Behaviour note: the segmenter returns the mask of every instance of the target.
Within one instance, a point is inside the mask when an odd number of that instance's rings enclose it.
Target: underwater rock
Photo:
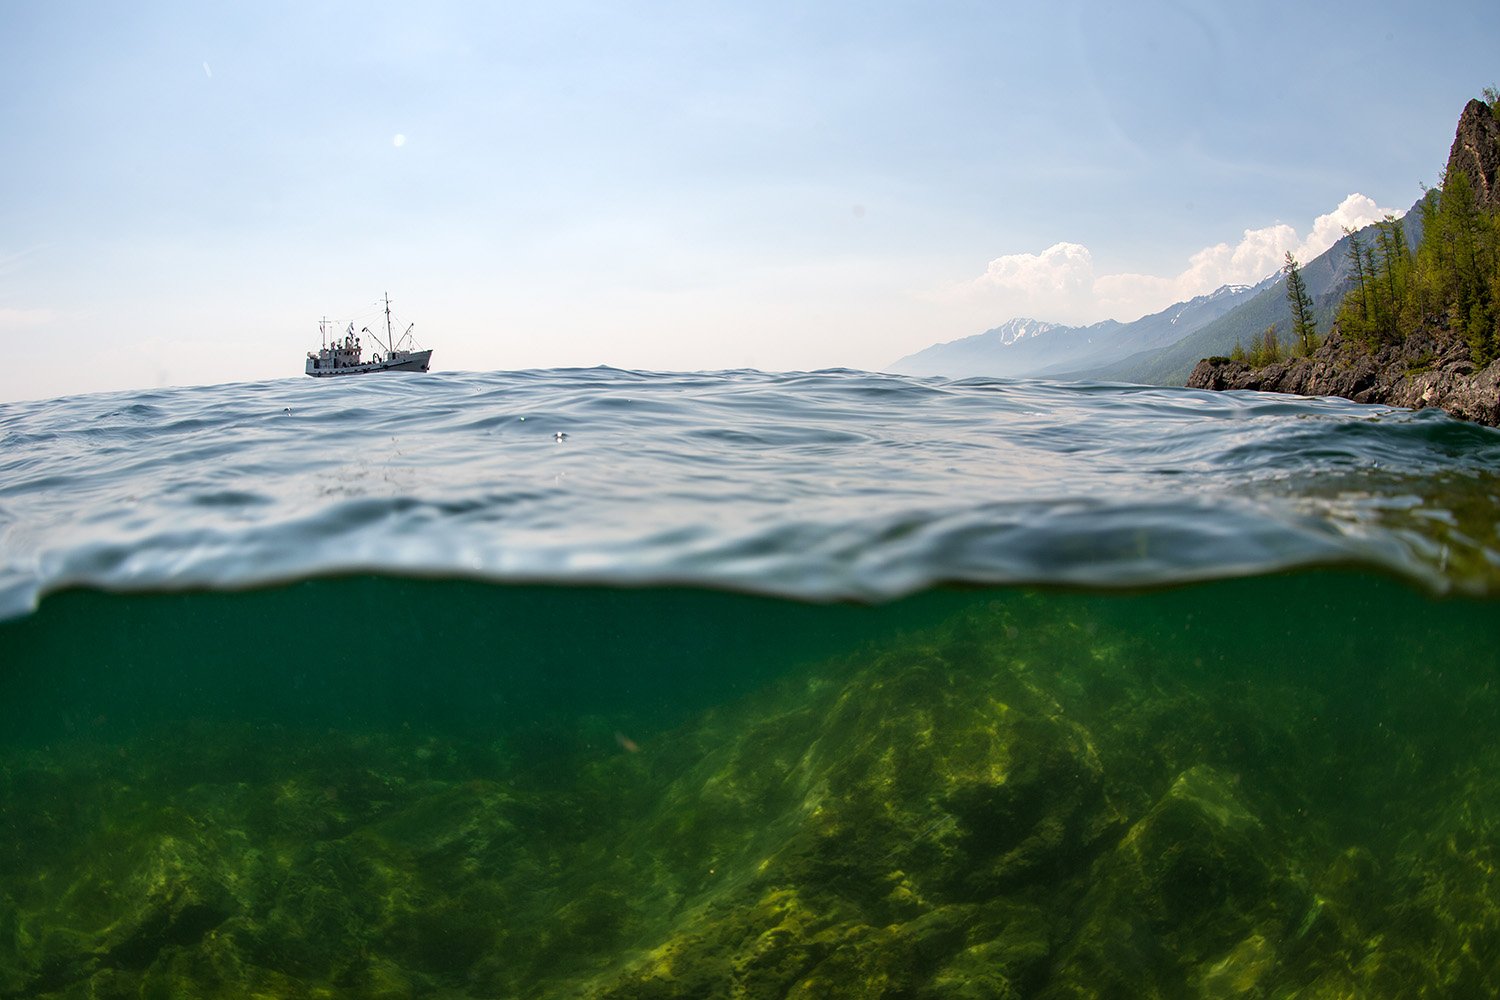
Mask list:
[[[1093,996],[1115,989],[1138,995],[1179,995],[1189,980],[1238,981],[1257,968],[1262,973],[1275,965],[1273,942],[1282,937],[1287,912],[1299,912],[1300,891],[1279,864],[1272,837],[1236,794],[1232,778],[1201,764],[1182,773],[1159,802],[1127,832],[1116,848],[1094,865],[1093,887],[1082,904],[1079,929],[1061,955],[1053,981],[1043,995],[1050,998]]]
[[[78,749],[40,766],[1,760],[0,997],[575,997],[603,1000],[856,996],[927,1000],[1040,997],[1484,996],[1500,983],[1500,800],[1492,788],[1500,757],[1488,744],[1500,697],[1470,683],[1457,701],[1447,668],[1387,681],[1368,657],[1358,673],[1293,662],[1205,667],[1184,629],[1180,646],[1127,638],[1083,614],[1053,615],[1012,604],[799,673],[663,732],[631,731],[637,750],[619,745],[607,720],[578,718],[572,735],[511,733],[465,744],[419,734],[194,729],[191,741],[215,743],[194,762],[168,737]],[[1415,738],[1462,705],[1466,738],[1441,755]],[[1383,823],[1386,801],[1406,810],[1399,825]]]
[[[166,950],[194,947],[238,908],[229,890],[227,869],[234,858],[216,838],[196,835],[191,823],[169,811],[145,817],[148,827],[160,824],[177,829],[175,834],[151,831],[139,841],[124,843],[119,835],[107,835],[78,854],[69,882],[40,908],[17,910],[14,964],[7,963],[4,980],[25,985],[14,992],[46,993],[109,972],[133,973],[146,969]]]
[[[1053,923],[1040,908],[1022,903],[997,901],[975,909],[967,923],[963,949],[951,951],[918,993],[920,1000],[1006,1000],[1032,995],[1045,976],[1045,971],[1054,949]]]
[[[225,873],[217,869],[223,856],[215,845],[187,842],[168,837],[158,842],[152,854],[129,881],[122,895],[129,901],[127,910],[103,932],[97,949],[100,966],[116,968],[145,968],[163,948],[193,946],[237,909],[225,883]]]
[[[661,843],[697,842],[697,852],[664,859],[663,871],[681,865],[680,899],[698,901],[693,917],[672,922],[641,959],[590,997],[768,996],[967,996],[978,982],[1029,990],[1051,951],[1050,938],[1069,901],[1083,895],[1090,859],[1124,830],[1125,818],[1105,792],[1104,768],[1086,728],[1066,718],[1057,702],[1025,678],[961,647],[913,646],[854,673],[839,684],[783,694],[802,709],[768,712],[736,723],[737,737],[717,746],[670,787],[660,813],[673,821]],[[720,884],[693,888],[685,874],[693,869],[717,871]]]

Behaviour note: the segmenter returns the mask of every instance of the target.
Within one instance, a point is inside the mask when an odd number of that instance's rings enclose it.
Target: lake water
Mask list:
[[[1333,400],[1039,381],[940,382],[854,372],[653,374],[594,369],[269,382],[0,404],[0,997],[1047,997],[1491,996],[1500,982],[1500,433],[1444,417]]]

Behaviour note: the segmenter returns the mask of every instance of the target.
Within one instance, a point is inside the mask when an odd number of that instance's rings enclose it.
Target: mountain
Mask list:
[[[973,374],[1015,374],[1007,368],[1011,354],[1006,348],[1062,330],[1072,330],[1055,324],[1026,318],[1016,318],[983,333],[947,343],[934,345],[898,361],[889,370],[904,374],[932,376],[962,377]],[[997,366],[1008,369],[1001,371],[994,370]]]
[[[1500,101],[1493,104],[1472,99],[1463,111],[1445,170],[1443,190],[1426,194],[1423,210],[1408,213],[1404,234],[1418,244],[1415,265],[1379,255],[1372,263],[1370,287],[1352,298],[1322,344],[1314,352],[1255,367],[1245,361],[1211,354],[1196,364],[1185,384],[1200,389],[1244,389],[1346,397],[1358,402],[1415,408],[1438,406],[1454,417],[1500,427],[1500,290],[1500,262],[1485,249],[1500,245]],[[1423,226],[1432,228],[1419,240]]]
[[[1285,341],[1293,323],[1283,276],[1279,274],[1257,286],[1257,293],[1231,310],[1176,342],[1112,361],[1090,359],[1068,371],[1052,372],[1051,377],[1183,386],[1201,358],[1230,354],[1237,342],[1248,347],[1254,337],[1273,324]],[[1300,271],[1314,304],[1314,314],[1319,332],[1328,333],[1340,304],[1353,282],[1348,256],[1349,236],[1344,236],[1325,252],[1302,265]],[[1401,219],[1408,244],[1414,248],[1421,240],[1423,212],[1421,199]],[[1374,226],[1358,231],[1361,239],[1367,247],[1374,238]]]
[[[1066,378],[1083,363],[1095,367],[1116,363],[1178,343],[1202,329],[1237,311],[1279,279],[1274,275],[1253,286],[1227,285],[1205,295],[1196,297],[1122,326],[1119,332],[1080,354],[1079,360],[1051,364],[1038,371],[1037,375],[1053,378]]]
[[[1247,346],[1271,325],[1285,338],[1293,325],[1282,273],[1276,273],[1254,286],[1229,285],[1129,323],[1108,320],[1085,327],[1072,327],[1028,319],[1015,319],[984,333],[936,345],[897,360],[886,370],[903,374],[957,378],[976,376],[1041,377],[1065,380],[1116,381],[1163,385],[1183,385],[1201,358],[1229,354],[1237,342]],[[1348,259],[1349,237],[1343,237],[1328,250],[1300,266],[1313,306],[1318,330],[1327,332],[1353,280]],[[1408,244],[1414,248],[1421,241],[1423,200],[1435,196],[1431,191],[1401,218]],[[1374,239],[1374,225],[1358,232],[1367,247]],[[1500,199],[1500,180],[1490,181]],[[1484,167],[1494,172],[1500,168],[1486,161]]]
[[[1128,323],[1109,320],[1083,327],[1071,327],[1027,319],[1015,319],[984,333],[932,346],[894,362],[887,370],[903,374],[957,378],[973,376],[1052,376],[1083,365],[1095,366],[1116,361],[1178,341],[1230,311],[1254,294],[1261,286],[1224,286],[1209,294],[1175,304],[1162,311]]]

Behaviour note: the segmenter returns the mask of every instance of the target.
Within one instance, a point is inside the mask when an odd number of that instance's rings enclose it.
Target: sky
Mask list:
[[[901,356],[1023,316],[1068,323],[1132,319],[1226,283],[1251,283],[1272,272],[1287,249],[1308,260],[1350,226],[1404,210],[1439,179],[1462,105],[1499,81],[1500,4],[1138,2],[824,3],[319,2],[235,4],[0,2],[0,401],[176,385],[299,377],[322,318],[370,325],[383,293],[441,371],[604,365],[650,370],[882,368]]]

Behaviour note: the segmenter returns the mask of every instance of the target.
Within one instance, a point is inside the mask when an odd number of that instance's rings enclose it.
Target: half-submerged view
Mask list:
[[[602,4],[300,4],[271,19],[245,5],[7,4],[0,39],[0,191],[21,192],[0,215],[0,1000],[1468,1000],[1500,997],[1500,95],[1470,74],[1494,63],[1500,3],[1435,18],[1423,5],[1370,5],[1356,19],[1302,3],[1291,20],[1227,4]],[[443,372],[383,298],[324,323],[314,351],[302,323],[376,273],[442,328]]]
[[[387,371],[424,372],[429,371],[432,349],[417,349],[412,337],[413,324],[409,324],[398,337],[393,330],[389,298],[387,294],[383,298],[385,325],[385,339],[365,326],[357,334],[351,321],[341,339],[326,319],[319,323],[321,345],[317,352],[307,352],[305,373],[316,378]],[[366,361],[361,334],[370,336],[383,351],[373,351]]]
[[[1044,382],[940,382],[856,373],[670,375],[592,370],[161,390],[2,408],[9,469],[0,596],[0,997],[1047,997],[1487,996],[1500,986],[1500,641],[1499,432],[1444,416],[1321,399]],[[342,446],[352,433],[396,442],[374,455]]]

